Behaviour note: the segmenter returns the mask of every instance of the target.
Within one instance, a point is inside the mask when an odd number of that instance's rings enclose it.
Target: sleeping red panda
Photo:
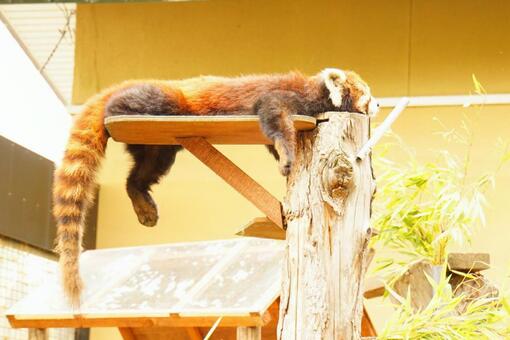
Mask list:
[[[176,81],[128,81],[112,87],[93,97],[87,102],[83,111],[75,120],[61,166],[55,171],[54,188],[54,214],[57,225],[56,250],[59,254],[64,290],[72,305],[79,306],[82,285],[78,264],[81,247],[85,213],[93,198],[96,173],[104,155],[108,137],[103,121],[105,116],[137,114],[156,115],[244,115],[255,114],[259,116],[262,131],[275,145],[268,148],[279,161],[280,172],[285,176],[289,173],[294,159],[295,133],[290,115],[301,114],[313,116],[325,111],[347,111],[373,115],[378,111],[378,105],[366,83],[354,72],[335,69],[325,69],[319,74],[309,77],[296,72],[285,74],[248,76],[229,78],[207,76]],[[149,193],[150,187],[158,182],[162,176],[168,172],[181,146],[139,145],[127,145],[127,149],[135,161],[127,180],[126,188],[140,223],[149,226],[155,225],[158,219],[157,207]]]

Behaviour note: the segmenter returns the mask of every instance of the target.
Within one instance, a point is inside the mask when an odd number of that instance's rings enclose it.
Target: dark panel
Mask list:
[[[47,250],[53,250],[55,231],[55,225],[51,213],[51,192],[53,177],[54,163],[20,146],[5,138],[0,136],[0,234]],[[97,206],[93,206],[87,220],[90,226],[87,233],[86,244],[88,249],[95,247],[95,237]]]
[[[7,215],[9,202],[10,201],[9,197],[13,194],[10,191],[10,183],[12,183],[12,177],[13,173],[12,168],[12,163],[14,148],[15,144],[8,142],[2,137],[0,137],[0,218],[3,223],[10,223],[10,215]]]
[[[90,330],[85,328],[78,328],[80,329],[75,329],[75,340],[88,340],[90,335]]]
[[[9,222],[6,226],[15,238],[19,239],[23,239],[27,242],[43,248],[47,248],[50,241],[52,227],[49,213],[51,201],[50,191],[53,166],[52,162],[32,152],[15,144],[12,155],[11,178],[9,185],[9,197],[8,208]]]

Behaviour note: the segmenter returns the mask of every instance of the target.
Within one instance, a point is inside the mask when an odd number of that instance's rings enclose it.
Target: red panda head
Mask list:
[[[340,111],[355,112],[366,114],[373,116],[376,115],[379,109],[379,105],[376,99],[371,95],[371,91],[369,87],[358,74],[352,71],[343,71],[338,69],[328,68],[320,72],[325,85],[329,92],[329,97],[334,106],[340,109]]]

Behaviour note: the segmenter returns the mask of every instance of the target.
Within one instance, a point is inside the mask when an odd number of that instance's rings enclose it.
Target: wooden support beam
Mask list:
[[[370,155],[361,160],[356,160],[356,154],[369,138],[369,118],[363,115],[350,113],[329,114],[328,122],[321,122],[314,131],[300,133],[297,139],[295,163],[287,180],[287,193],[284,205],[287,224],[287,244],[283,270],[278,335],[280,340],[309,339],[359,339],[361,335],[361,323],[363,312],[363,289],[364,277],[369,260],[370,218],[372,196],[375,190],[375,183],[372,172]]]
[[[366,307],[363,307],[363,313],[361,325],[361,336],[364,337],[373,336],[377,336],[377,332],[366,309]]]
[[[123,340],[136,340],[136,337],[132,329],[128,327],[121,327],[119,328],[118,328]]]
[[[283,223],[281,211],[281,205],[279,201],[259,184],[245,173],[236,165],[203,138],[199,137],[190,137],[188,138],[178,138],[177,141],[185,148],[206,165],[247,199],[261,211],[274,223],[283,229]]]
[[[237,335],[236,339],[239,340],[261,340],[262,336],[261,327],[237,327]]]
[[[385,289],[384,281],[380,278],[376,277],[370,277],[365,280],[364,291],[364,296],[366,299],[370,299],[378,297],[384,295]]]
[[[201,333],[200,329],[196,327],[189,327],[185,329],[187,330],[186,331],[190,340],[203,340],[203,336]]]
[[[266,238],[284,240],[286,236],[285,230],[280,227],[266,217],[258,217],[253,219],[240,230],[240,231],[235,234],[239,236]]]

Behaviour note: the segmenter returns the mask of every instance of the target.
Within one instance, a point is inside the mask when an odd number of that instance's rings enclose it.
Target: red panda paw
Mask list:
[[[140,223],[145,226],[152,227],[156,225],[158,220],[158,212],[157,207],[150,194],[146,193],[137,197],[138,199],[132,201],[134,209]]]
[[[152,227],[156,225],[158,220],[158,216],[157,211],[146,211],[148,212],[137,213],[137,215],[139,222],[143,225],[148,227]]]

